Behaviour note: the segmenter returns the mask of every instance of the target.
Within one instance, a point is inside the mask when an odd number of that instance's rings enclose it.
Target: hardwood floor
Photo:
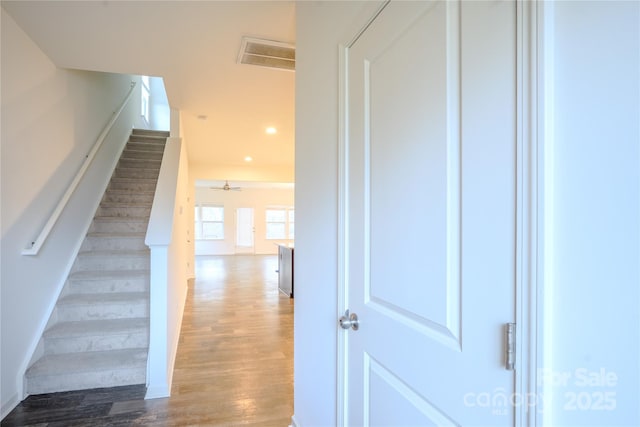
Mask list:
[[[124,426],[133,425],[170,426],[288,426],[293,412],[293,300],[277,291],[277,256],[236,256],[196,257],[196,281],[189,287],[174,374],[171,399],[144,400],[144,386],[134,386],[34,396],[30,396],[2,421],[2,426]]]
[[[197,277],[207,277],[206,281],[198,280],[189,295],[184,317],[169,408],[170,414],[179,413],[185,422],[205,422],[209,425],[241,425],[288,426],[293,412],[293,301],[277,290],[277,256],[235,256],[201,258],[197,264]]]

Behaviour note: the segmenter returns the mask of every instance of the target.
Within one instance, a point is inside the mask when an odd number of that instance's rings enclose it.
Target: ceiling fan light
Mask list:
[[[228,181],[226,179],[224,185],[216,187],[208,187],[212,190],[232,191],[241,191],[241,187],[235,186],[231,186]]]

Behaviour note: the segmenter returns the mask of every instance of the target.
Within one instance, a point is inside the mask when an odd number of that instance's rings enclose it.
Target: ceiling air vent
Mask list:
[[[294,71],[295,69],[295,46],[287,43],[259,39],[253,38],[243,37],[240,51],[238,57],[238,63]]]

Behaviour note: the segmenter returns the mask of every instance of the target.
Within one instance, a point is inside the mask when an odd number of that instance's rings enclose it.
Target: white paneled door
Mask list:
[[[345,307],[358,316],[359,330],[341,330],[344,338],[344,424],[351,426],[513,426],[515,410],[509,401],[520,404],[519,396],[514,396],[514,372],[506,369],[504,324],[515,322],[516,132],[516,18],[515,1],[391,1],[346,51],[345,226]]]
[[[254,209],[243,207],[236,209],[236,247],[235,254],[254,254]]]

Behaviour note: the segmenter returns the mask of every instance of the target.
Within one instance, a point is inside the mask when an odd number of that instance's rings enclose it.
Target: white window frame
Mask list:
[[[141,115],[148,124],[149,122],[149,113],[150,91],[150,80],[149,76],[141,76]]]
[[[295,211],[293,207],[287,206],[273,206],[265,208],[265,240],[294,240],[294,227],[295,221],[290,221],[290,214],[293,214],[295,219]],[[280,237],[275,237],[269,236],[269,224],[284,224],[284,236]],[[284,221],[268,221],[268,211],[280,211],[284,212]]]
[[[286,229],[287,233],[287,238],[290,240],[294,240],[295,236],[295,209],[293,208],[288,208],[287,211],[287,225]]]
[[[194,232],[196,240],[206,240],[208,241],[215,240],[217,241],[225,239],[225,210],[223,205],[205,204],[195,205],[195,219]],[[218,208],[222,210],[222,219],[218,221],[211,221],[203,220],[202,209],[204,208]],[[204,229],[204,224],[221,224],[220,228],[222,232],[221,236],[213,237],[209,237],[205,236]]]

